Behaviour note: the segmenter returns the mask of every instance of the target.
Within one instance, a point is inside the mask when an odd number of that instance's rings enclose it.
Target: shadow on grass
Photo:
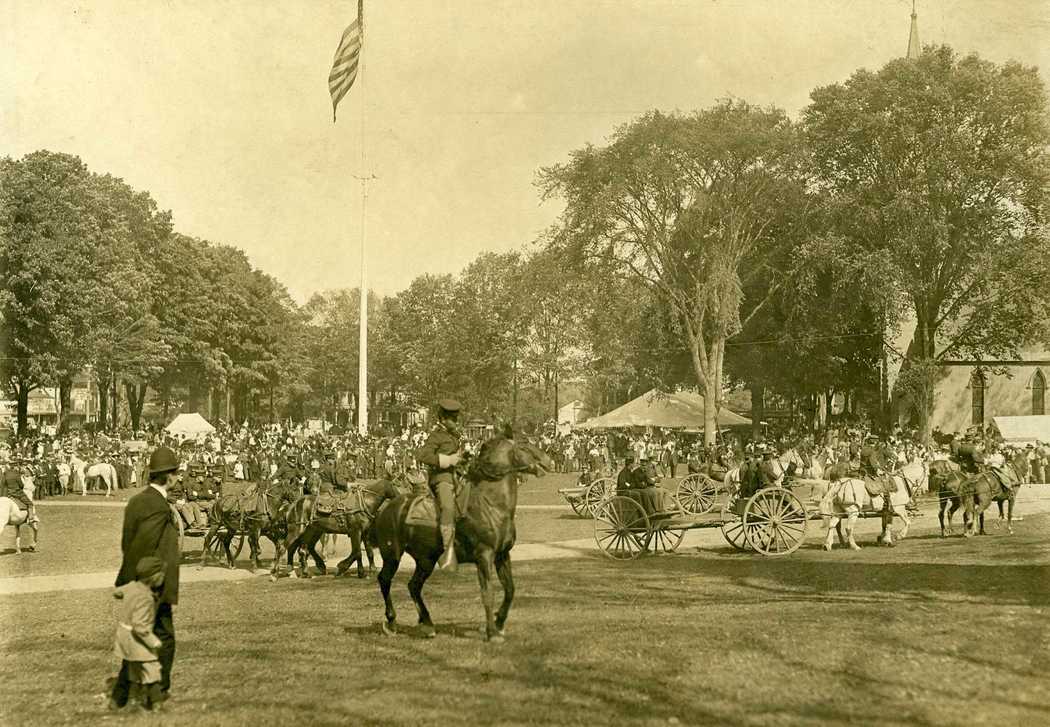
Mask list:
[[[372,637],[377,635],[389,640],[392,645],[396,644],[401,637],[423,641],[428,641],[434,638],[425,635],[418,624],[410,624],[399,622],[394,626],[394,634],[384,633],[382,621],[376,621],[369,625],[353,626],[343,626],[343,633],[350,636]],[[481,643],[485,641],[483,628],[478,622],[465,622],[461,623],[447,623],[435,624],[435,632],[437,637],[444,637]]]

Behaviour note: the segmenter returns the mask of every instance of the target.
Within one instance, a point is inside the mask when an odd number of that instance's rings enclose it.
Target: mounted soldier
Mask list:
[[[325,462],[324,466],[320,468],[319,474],[321,482],[321,489],[332,491],[348,491],[348,484],[341,475],[336,460],[336,454],[332,451],[325,452]]]
[[[963,472],[970,475],[974,475],[978,474],[980,470],[980,466],[984,464],[984,451],[980,444],[972,435],[968,435],[963,441],[957,444],[953,453],[953,459],[960,467]]]
[[[455,542],[455,502],[456,468],[464,456],[461,430],[458,424],[458,417],[461,406],[458,401],[451,399],[441,399],[437,406],[437,423],[424,444],[416,453],[416,460],[429,468],[429,484],[435,496],[438,508],[439,528],[444,550],[438,562],[438,569],[452,569],[456,567]]]

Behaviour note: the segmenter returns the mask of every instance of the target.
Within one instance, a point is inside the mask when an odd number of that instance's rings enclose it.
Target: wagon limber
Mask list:
[[[608,557],[619,560],[632,560],[645,552],[664,553],[677,551],[687,530],[718,527],[729,544],[740,550],[751,550],[766,556],[783,556],[797,550],[805,539],[809,519],[813,516],[797,496],[784,487],[770,487],[759,490],[749,497],[740,497],[730,494],[717,513],[709,509],[701,514],[688,513],[679,505],[677,510],[648,512],[637,499],[622,495],[616,495],[601,503],[595,512],[595,539],[600,550]]]
[[[596,509],[605,501],[612,497],[615,493],[615,479],[607,477],[594,480],[590,484],[558,489],[558,491],[571,507],[576,514],[581,517],[593,517]]]
[[[183,550],[186,538],[206,537],[208,528],[193,528],[186,525],[181,515],[173,505],[171,509],[179,531],[179,551]],[[223,527],[217,531],[219,536],[212,539],[209,545],[209,553],[217,558],[224,555],[222,548],[223,536],[228,530]],[[235,560],[242,551],[245,540],[245,531],[240,531],[233,534],[230,547],[231,553]]]

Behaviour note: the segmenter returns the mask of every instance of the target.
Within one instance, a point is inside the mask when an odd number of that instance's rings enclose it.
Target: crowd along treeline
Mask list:
[[[653,387],[696,386],[707,395],[712,421],[729,385],[750,387],[757,420],[769,396],[814,403],[845,392],[851,409],[884,415],[889,391],[882,379],[889,338],[910,322],[917,326],[899,384],[915,397],[918,423],[923,426],[938,361],[958,356],[1006,356],[1034,340],[1045,341],[1050,275],[1046,221],[1050,138],[1045,90],[1036,69],[958,56],[947,47],[928,47],[919,58],[894,60],[876,72],[860,70],[843,83],[817,89],[797,121],[781,111],[731,99],[688,114],[650,112],[614,131],[606,145],[572,151],[566,162],[539,171],[539,195],[565,202],[564,213],[542,238],[515,252],[481,254],[459,275],[421,275],[395,296],[370,298],[370,403],[424,405],[447,394],[463,399],[472,415],[534,424],[549,419],[570,396],[584,397],[591,411],[601,412]],[[88,369],[107,393],[101,420],[116,423],[119,409],[136,427],[149,390],[163,409],[190,408],[238,420],[331,415],[342,397],[357,390],[357,290],[323,291],[298,306],[278,281],[253,267],[239,249],[182,236],[149,194],[86,168],[75,156],[42,151],[0,162],[0,311],[3,317],[3,376],[23,423],[28,391],[42,385],[58,386],[66,405],[73,375]]]

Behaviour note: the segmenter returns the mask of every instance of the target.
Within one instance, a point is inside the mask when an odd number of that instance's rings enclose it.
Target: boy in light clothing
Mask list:
[[[110,709],[120,709],[137,696],[143,709],[152,710],[162,701],[160,685],[161,667],[158,655],[161,642],[152,630],[156,615],[158,594],[156,590],[164,584],[165,564],[161,559],[154,556],[146,556],[139,560],[136,567],[136,580],[115,589],[113,598],[120,599],[119,620],[114,639],[114,653],[123,660],[120,675],[127,674],[127,680],[123,682],[119,676],[113,687],[109,702]]]

